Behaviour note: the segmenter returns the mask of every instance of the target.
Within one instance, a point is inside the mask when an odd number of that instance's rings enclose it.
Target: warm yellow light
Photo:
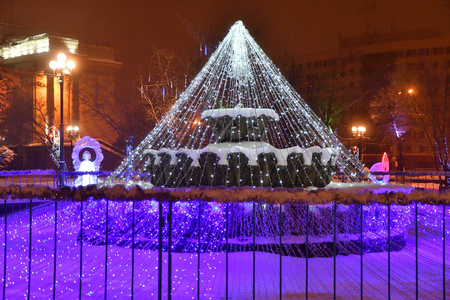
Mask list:
[[[364,133],[366,130],[367,129],[363,126],[359,126],[358,129],[358,131]]]
[[[66,60],[66,55],[63,53],[59,53],[57,56],[58,63],[59,62],[65,62]]]
[[[58,63],[56,61],[52,60],[49,64],[49,67],[53,70],[55,70],[57,67]]]
[[[79,131],[79,127],[78,126],[74,126],[74,131],[77,132]]]
[[[408,92],[410,94],[414,93],[414,90],[413,89],[409,89]]]
[[[69,125],[66,130],[69,132],[71,132],[74,128],[70,125]]]
[[[63,69],[67,66],[66,65],[65,61],[59,61],[58,59],[57,64],[57,68],[59,69]]]
[[[76,66],[75,62],[73,60],[69,60],[67,63],[67,68],[71,70],[75,68]]]
[[[357,131],[357,127],[355,126],[352,127],[352,132],[356,132]]]

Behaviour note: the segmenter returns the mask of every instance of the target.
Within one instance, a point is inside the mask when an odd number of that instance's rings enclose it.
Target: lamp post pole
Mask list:
[[[60,149],[60,153],[59,176],[58,174],[60,188],[65,186],[65,176],[62,172],[66,171],[66,166],[64,154],[64,99],[63,95],[64,91],[64,79],[65,75],[70,76],[71,69],[75,68],[75,62],[71,60],[66,62],[66,55],[63,53],[59,53],[57,56],[57,61],[51,61],[49,65],[54,72],[58,79],[58,82],[60,86],[60,138],[59,143]]]
[[[66,166],[64,152],[64,125],[63,121],[64,113],[64,100],[63,96],[64,86],[64,75],[58,77],[59,82],[60,86],[60,121],[61,119],[60,126],[60,159],[59,172],[60,170],[59,177],[59,187],[61,187],[65,186],[65,177],[63,173],[66,169]]]

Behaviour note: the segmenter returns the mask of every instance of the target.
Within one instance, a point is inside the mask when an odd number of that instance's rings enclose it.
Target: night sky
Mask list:
[[[173,49],[182,56],[191,56],[197,53],[200,47],[199,37],[210,31],[220,39],[224,37],[233,23],[240,19],[268,55],[274,60],[286,52],[293,57],[305,53],[329,50],[337,47],[337,38],[339,34],[345,37],[352,37],[366,33],[386,32],[392,29],[397,31],[421,28],[431,28],[441,31],[441,35],[450,35],[450,0],[427,1],[419,0],[405,1],[350,1],[245,1],[239,0],[215,1],[211,0],[191,1],[95,0],[48,0],[44,1],[26,0],[1,0],[0,5],[0,23],[12,23],[26,28],[14,31],[24,35],[47,32],[73,36],[83,42],[111,46],[116,52],[116,60],[124,63],[119,76],[119,81],[129,78],[153,48],[168,48]],[[10,27],[0,25],[0,33],[11,31]]]

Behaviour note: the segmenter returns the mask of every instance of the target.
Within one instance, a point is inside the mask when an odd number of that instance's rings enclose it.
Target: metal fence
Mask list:
[[[216,203],[198,201],[180,202],[89,200],[78,202],[29,199],[27,209],[11,213],[4,209],[1,223],[0,238],[4,241],[0,253],[3,299],[33,298],[58,299],[106,298],[167,299],[301,299],[310,297],[331,298],[446,298],[449,291],[448,269],[449,259],[445,254],[449,246],[449,207],[416,203],[400,208],[405,210],[409,225],[403,235],[398,234],[398,218],[400,205],[353,205],[346,209],[353,212],[351,230],[343,230],[347,221],[342,216],[342,207],[334,202],[326,209],[328,222],[321,225],[328,228],[322,232],[317,231],[317,217],[312,206],[299,204],[279,205],[260,203]],[[375,230],[370,222],[372,209],[386,214],[383,225]],[[17,204],[14,200],[4,199],[3,207]]]
[[[389,176],[389,184],[394,184],[407,185],[412,186],[418,189],[433,189],[444,190],[450,188],[450,172],[390,172],[386,173],[382,172],[372,172],[370,174],[382,180],[383,176]]]
[[[370,174],[382,180],[385,175],[389,177],[388,184],[396,184],[413,186],[418,189],[426,189],[445,190],[450,187],[450,172],[372,172]],[[47,186],[55,188],[59,185],[59,181],[58,173],[51,169],[49,170],[6,171],[0,171],[0,186],[14,185],[25,186],[30,184]],[[113,173],[109,171],[100,171],[96,172],[63,172],[66,181],[65,184],[71,187],[76,179],[84,176],[87,180],[89,184],[94,184],[105,181],[108,176]],[[151,175],[147,173],[131,172],[122,174],[113,179],[114,183],[124,183],[134,179],[136,181],[141,180],[146,181]],[[337,173],[333,175],[333,181],[342,182],[347,181],[343,174]],[[366,177],[364,183],[371,183],[370,179]]]
[[[48,186],[54,188],[56,187],[56,172],[51,169],[49,170],[36,170],[4,171],[0,171],[0,186],[17,185],[22,186],[31,185],[35,185]]]
[[[33,298],[58,299],[112,298],[127,299],[244,299],[372,298],[443,299],[450,296],[449,265],[450,206],[415,203],[403,206],[392,203],[342,206],[333,202],[325,206],[298,204],[277,205],[264,203],[222,203],[198,201],[157,201],[153,200],[123,201],[84,199],[80,202],[67,200],[23,199],[2,198],[0,216],[0,240],[4,241],[0,254],[0,271],[3,299]],[[57,186],[55,173],[41,174],[2,172],[5,184],[41,184],[53,187]],[[423,184],[421,176],[427,176],[435,181],[423,187],[435,189],[444,186],[448,174],[401,174],[392,174],[397,183]],[[84,174],[68,173],[69,180]]]

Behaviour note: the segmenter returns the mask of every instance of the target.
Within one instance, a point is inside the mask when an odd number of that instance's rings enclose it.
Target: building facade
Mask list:
[[[117,105],[114,95],[115,89],[116,72],[122,64],[115,60],[114,50],[104,46],[85,44],[73,38],[45,33],[21,39],[16,39],[0,48],[1,65],[7,69],[14,69],[20,78],[25,96],[33,105],[27,105],[26,114],[30,116],[26,121],[30,123],[23,127],[21,116],[17,116],[17,126],[9,128],[3,143],[10,146],[18,147],[19,151],[25,147],[31,148],[48,143],[47,138],[53,125],[59,130],[61,121],[60,88],[58,81],[49,66],[49,62],[56,59],[58,53],[65,53],[68,59],[75,61],[76,66],[72,71],[70,76],[65,76],[63,98],[64,118],[63,123],[66,130],[69,126],[79,126],[79,137],[89,136],[99,140],[106,146],[113,144],[116,140],[117,136],[105,120],[93,111],[92,103],[105,107]],[[34,166],[24,163],[17,166],[43,168],[53,165],[48,163],[41,165]],[[24,161],[36,158],[29,158],[28,150],[22,150],[22,154],[18,153]],[[70,139],[65,129],[64,135],[66,146],[76,142]],[[66,151],[66,161],[70,164],[70,151]],[[48,156],[48,152],[44,151],[42,157]]]
[[[390,75],[395,72],[407,72],[411,74],[422,72],[427,72],[439,77],[442,92],[439,101],[446,101],[450,93],[448,87],[450,83],[448,74],[450,67],[450,37],[442,37],[438,31],[423,29],[404,32],[392,32],[383,34],[367,35],[354,38],[340,38],[338,50],[310,54],[297,57],[300,81],[296,85],[305,99],[311,98],[309,102],[314,106],[315,101],[321,101],[322,107],[328,107],[329,111],[323,109],[322,116],[333,113],[333,105],[339,108],[340,119],[336,128],[339,136],[349,148],[354,145],[358,145],[358,140],[352,134],[351,127],[364,125],[367,129],[364,140],[367,163],[369,165],[380,160],[382,152],[387,151],[394,160],[398,160],[399,145],[394,144],[390,148],[377,146],[381,134],[370,118],[369,106],[380,89],[388,83]],[[402,137],[402,148],[406,168],[433,168],[435,160],[433,156],[433,146],[427,139],[425,131],[418,126],[411,126]],[[403,92],[416,88],[405,84]],[[450,129],[446,129],[448,139]]]
[[[87,135],[111,143],[115,141],[116,136],[104,121],[83,104],[89,101],[101,101],[102,105],[116,105],[114,98],[115,86],[115,72],[122,64],[114,60],[114,52],[111,48],[95,45],[83,44],[75,39],[46,33],[11,42],[0,50],[3,67],[17,69],[22,79],[24,88],[28,90],[27,94],[31,95],[33,103],[33,123],[34,129],[27,139],[27,143],[42,143],[42,136],[47,135],[49,128],[54,125],[59,129],[60,119],[60,89],[57,80],[49,66],[49,62],[56,59],[57,53],[65,53],[68,58],[76,62],[76,68],[72,71],[71,76],[65,76],[64,83],[64,118],[63,122],[66,128],[70,125],[79,127],[81,136]]]

